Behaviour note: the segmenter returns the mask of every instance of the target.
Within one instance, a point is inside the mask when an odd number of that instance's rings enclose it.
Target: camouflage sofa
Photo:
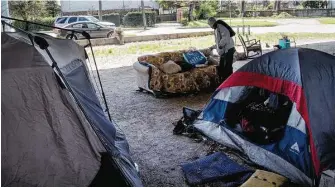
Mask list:
[[[169,94],[178,94],[193,93],[208,89],[214,89],[220,84],[218,79],[217,68],[218,63],[219,59],[215,59],[214,57],[210,56],[211,52],[209,49],[199,50],[208,58],[208,66],[196,68],[186,71],[181,71],[177,73],[171,74],[164,73],[160,68],[162,64],[166,63],[170,60],[179,64],[184,62],[183,55],[185,51],[165,52],[157,54],[151,55],[147,55],[139,57],[137,62],[135,62],[133,66],[137,73],[137,84],[140,90],[145,90],[150,92],[156,95]]]

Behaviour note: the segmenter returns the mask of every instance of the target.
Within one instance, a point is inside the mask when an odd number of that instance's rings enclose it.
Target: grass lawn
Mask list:
[[[318,19],[320,23],[325,24],[335,24],[335,18],[327,17],[329,18],[320,18]]]
[[[328,40],[335,39],[335,33],[283,33],[287,35],[288,35],[289,39],[291,39],[291,42],[294,38],[296,42],[303,41],[311,41],[324,40]],[[249,39],[255,38],[262,41],[260,42],[263,44],[267,43],[271,46],[278,43],[278,39],[282,38],[281,37],[280,33],[266,33],[264,34],[255,34],[248,38],[251,38]]]
[[[193,47],[200,49],[209,47],[214,44],[214,36],[210,35],[208,36],[200,37],[186,38],[166,40],[154,41],[133,43],[129,43],[121,46],[115,45],[103,47],[95,47],[96,49],[94,51],[97,56],[115,56],[135,54],[146,54],[162,52],[166,51],[183,50]],[[286,33],[292,40],[294,37],[297,42],[302,41],[313,41],[331,39],[335,39],[335,33]],[[278,43],[278,39],[281,38],[280,33],[266,33],[264,34],[254,34],[249,37],[249,39],[257,38],[256,39],[261,41],[262,45],[265,45],[267,43],[271,46]],[[237,38],[237,44],[240,44],[240,42]]]
[[[246,25],[250,25],[250,27],[270,27],[275,26],[278,24],[276,23],[263,20],[249,19],[245,19],[244,24]],[[207,23],[207,20],[199,20],[195,21],[189,22],[187,26],[184,27],[188,28],[200,28],[209,27]],[[229,19],[224,19],[227,23],[233,27],[236,26],[242,26],[243,24],[242,20],[239,18],[231,18],[231,24]]]

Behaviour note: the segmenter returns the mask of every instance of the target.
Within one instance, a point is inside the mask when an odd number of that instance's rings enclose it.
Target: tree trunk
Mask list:
[[[242,17],[244,17],[245,11],[245,1],[243,1],[245,0],[241,1],[241,13]]]
[[[189,8],[188,17],[188,21],[193,21],[193,16],[194,4],[192,3],[190,3]]]
[[[101,0],[99,0],[99,11],[98,12],[99,16],[99,20],[102,21],[102,4]]]
[[[281,1],[279,0],[278,0],[274,2],[274,10],[278,12],[280,9],[281,5]]]
[[[142,14],[143,20],[144,30],[145,30],[147,26],[146,23],[146,17],[144,7],[144,2],[145,1],[141,0]]]

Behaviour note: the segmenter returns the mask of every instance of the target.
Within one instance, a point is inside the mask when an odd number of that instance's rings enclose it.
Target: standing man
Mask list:
[[[235,33],[231,27],[225,22],[221,20],[217,20],[213,17],[209,17],[208,22],[209,26],[214,29],[215,40],[216,44],[210,48],[212,50],[216,48],[218,53],[220,56],[219,73],[220,81],[222,82],[230,76],[233,72],[233,68],[232,66],[233,62],[233,58],[235,51],[234,42],[232,37],[235,36]]]

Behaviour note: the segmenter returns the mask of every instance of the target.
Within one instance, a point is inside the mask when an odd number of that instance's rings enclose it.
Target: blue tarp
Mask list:
[[[182,165],[182,169],[185,175],[188,184],[193,185],[197,185],[210,182],[218,181],[220,180],[223,184],[223,186],[239,186],[245,182],[252,174],[253,170],[238,164],[232,160],[224,154],[219,152],[213,154],[197,160],[193,162],[186,164]]]

